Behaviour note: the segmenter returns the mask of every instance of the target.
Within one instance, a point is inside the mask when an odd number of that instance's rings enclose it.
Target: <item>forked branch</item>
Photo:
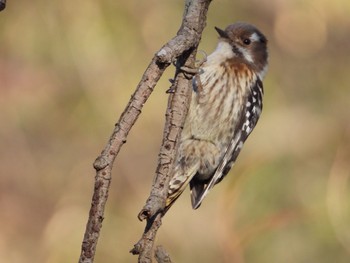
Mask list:
[[[193,67],[196,50],[203,30],[205,26],[206,14],[211,0],[187,0],[181,27],[177,35],[161,48],[153,58],[143,75],[133,95],[115,127],[107,144],[94,163],[94,167],[96,171],[94,191],[88,220],[84,236],[79,263],[93,263],[97,244],[104,215],[104,210],[108,195],[111,178],[111,174],[114,161],[126,139],[128,134],[141,112],[143,106],[151,94],[155,86],[167,67],[178,58],[177,65],[182,66]],[[163,141],[159,156],[159,162],[150,197],[140,214],[139,219],[147,219],[147,224],[144,235],[135,247],[133,253],[139,254],[139,262],[151,262],[155,234],[161,223],[161,212],[164,207],[171,166],[176,152],[176,142],[181,130],[188,106],[189,96],[189,80],[181,73],[177,72],[174,83],[175,93],[170,95]]]

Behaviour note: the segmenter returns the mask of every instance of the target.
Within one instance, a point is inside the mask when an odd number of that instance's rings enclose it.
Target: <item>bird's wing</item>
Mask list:
[[[254,85],[250,88],[250,94],[247,96],[245,105],[241,112],[240,119],[233,135],[233,137],[226,151],[213,176],[208,183],[204,184],[190,184],[191,188],[191,196],[193,209],[197,209],[200,205],[205,197],[213,186],[221,181],[230,170],[234,164],[242,148],[245,141],[255,126],[260,116],[262,109],[263,86],[262,81],[258,78]]]

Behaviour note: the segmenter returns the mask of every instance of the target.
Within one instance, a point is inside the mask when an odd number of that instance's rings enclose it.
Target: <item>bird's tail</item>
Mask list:
[[[166,201],[166,205],[163,213],[164,215],[179,197],[182,194],[186,187],[197,172],[200,163],[196,163],[196,164],[190,167],[190,169],[186,169],[186,171],[183,170],[185,169],[179,169],[178,171],[174,170],[174,175],[171,180],[169,184],[168,196]],[[181,172],[182,176],[178,176],[179,172]]]
[[[206,182],[202,182],[194,179],[193,178],[190,182],[191,198],[192,208],[195,209],[199,208],[201,204],[203,199],[203,195],[206,191],[206,189],[208,185]]]

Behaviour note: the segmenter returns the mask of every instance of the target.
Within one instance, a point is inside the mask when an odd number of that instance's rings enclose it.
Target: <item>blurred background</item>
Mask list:
[[[238,20],[252,22],[269,38],[270,68],[264,83],[265,91],[264,111],[257,127],[248,140],[236,165],[222,183],[215,187],[198,210],[191,210],[189,191],[185,192],[164,218],[157,242],[165,246],[175,262],[235,262],[239,263],[290,262],[349,262],[350,254],[350,109],[350,33],[350,2],[346,0],[321,1],[263,0],[236,1],[216,0],[211,4],[200,48],[209,54],[215,47],[218,38],[213,26],[224,27]],[[106,144],[114,126],[152,57],[163,44],[175,35],[180,25],[183,11],[183,1],[132,1],[128,0],[68,1],[8,0],[7,7],[0,15],[0,253],[3,263],[38,262],[48,263],[77,262],[90,206],[95,175],[92,163]],[[115,163],[111,188],[95,262],[136,262],[137,258],[128,252],[138,240],[145,226],[136,217],[148,196],[153,178],[162,135],[169,82],[175,70],[170,67],[150,98]]]

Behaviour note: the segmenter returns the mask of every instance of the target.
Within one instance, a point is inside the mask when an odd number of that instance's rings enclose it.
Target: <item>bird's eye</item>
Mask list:
[[[243,42],[245,45],[250,45],[251,44],[251,40],[249,39],[244,39]]]

